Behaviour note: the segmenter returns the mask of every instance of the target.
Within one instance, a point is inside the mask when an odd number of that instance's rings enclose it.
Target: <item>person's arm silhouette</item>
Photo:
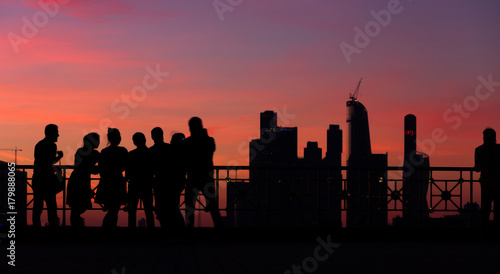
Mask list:
[[[62,157],[63,159],[63,155],[64,155],[62,151],[56,151],[56,156],[53,163],[57,163]]]
[[[480,172],[482,168],[481,165],[480,155],[480,151],[479,148],[477,148],[475,149],[474,158],[474,169],[476,172]]]

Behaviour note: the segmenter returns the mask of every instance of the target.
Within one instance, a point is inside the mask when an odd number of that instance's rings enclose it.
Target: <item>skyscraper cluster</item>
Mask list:
[[[327,131],[327,150],[325,158],[317,142],[308,142],[304,152],[304,158],[298,158],[297,154],[298,140],[298,127],[282,127],[277,125],[278,117],[276,112],[268,110],[261,113],[260,118],[260,138],[252,140],[249,145],[250,151],[249,156],[250,170],[248,183],[232,182],[228,185],[228,207],[234,206],[233,218],[236,226],[292,226],[297,227],[322,226],[341,226],[340,195],[342,180],[341,170],[337,169],[341,166],[342,141],[342,132],[338,125],[331,125]]]
[[[304,149],[304,158],[297,158],[298,127],[278,127],[278,117],[276,112],[269,110],[260,113],[260,138],[252,140],[249,144],[249,181],[236,181],[228,183],[228,220],[233,222],[237,226],[308,227],[312,226],[335,227],[342,226],[341,206],[344,200],[346,212],[345,225],[349,227],[387,227],[388,213],[387,206],[389,190],[387,180],[388,155],[372,153],[367,109],[356,99],[359,85],[355,92],[346,103],[347,117],[346,171],[344,177],[341,170],[342,165],[341,156],[343,151],[342,132],[339,125],[330,125],[327,131],[327,146],[325,157],[317,142],[309,141]],[[429,157],[416,151],[416,117],[408,114],[405,118],[405,162],[401,189],[393,193],[402,192],[403,221],[407,224],[418,225],[428,217],[426,197],[429,174],[421,169],[429,166]]]

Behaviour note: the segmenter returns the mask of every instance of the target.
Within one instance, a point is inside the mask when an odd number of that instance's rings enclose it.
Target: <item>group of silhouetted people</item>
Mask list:
[[[169,144],[164,141],[163,130],[157,126],[151,132],[151,137],[155,144],[149,148],[146,145],[146,136],[139,131],[131,137],[136,148],[130,152],[120,145],[122,139],[119,129],[109,127],[107,135],[108,146],[99,153],[100,137],[97,133],[89,133],[83,139],[83,144],[75,154],[74,169],[68,181],[67,190],[67,203],[71,208],[70,218],[71,226],[80,228],[84,225],[81,214],[92,207],[92,198],[106,213],[102,223],[102,227],[116,227],[120,208],[128,212],[128,227],[136,227],[137,207],[141,199],[145,213],[147,227],[154,227],[156,217],[162,227],[176,229],[194,226],[194,214],[197,197],[200,191],[205,196],[206,210],[210,212],[215,227],[221,227],[221,218],[216,197],[213,175],[213,154],[215,150],[215,141],[208,134],[199,117],[192,117],[189,122],[190,137],[186,138],[182,133],[174,133]],[[32,186],[34,195],[33,218],[33,226],[41,227],[40,218],[43,208],[43,202],[46,201],[49,226],[57,226],[57,209],[56,194],[61,191],[64,184],[55,165],[63,156],[62,151],[57,151],[56,144],[59,134],[57,125],[50,124],[45,127],[45,138],[35,145],[35,160]],[[92,174],[100,174],[100,180],[95,192],[91,186],[91,178]],[[185,192],[185,220],[179,209],[181,192]]]
[[[136,148],[128,153],[126,148],[120,146],[121,136],[119,129],[109,128],[107,136],[109,145],[99,153],[100,136],[96,133],[88,133],[83,140],[83,145],[75,154],[74,170],[69,179],[67,189],[67,202],[71,209],[71,225],[76,227],[83,226],[83,221],[80,215],[92,207],[93,190],[91,186],[91,174],[99,174],[100,178],[94,202],[101,205],[106,214],[102,222],[102,227],[116,227],[120,208],[125,205],[124,210],[128,211],[128,223],[130,227],[136,227],[136,215],[139,199],[143,202],[146,218],[147,227],[154,227],[154,213],[162,227],[171,228],[193,227],[195,205],[199,191],[205,196],[206,210],[210,212],[215,227],[221,226],[221,218],[216,197],[213,175],[213,154],[215,150],[215,140],[207,134],[200,118],[194,117],[189,120],[190,137],[186,138],[181,132],[172,135],[171,144],[164,142],[163,130],[157,126],[150,133],[155,145],[147,148],[145,134],[138,132],[131,137]],[[33,226],[41,227],[40,219],[44,200],[47,206],[49,226],[57,226],[57,209],[56,194],[62,190],[61,178],[55,165],[63,156],[62,151],[57,151],[56,143],[59,136],[58,127],[52,123],[45,127],[45,138],[36,144],[33,180],[32,185],[34,195],[33,216]],[[500,226],[500,146],[496,140],[496,133],[494,129],[488,128],[483,131],[483,144],[475,149],[475,170],[481,173],[480,181],[481,189],[481,224],[487,227],[493,203],[494,207],[494,226]],[[185,221],[179,209],[180,195],[185,189]]]

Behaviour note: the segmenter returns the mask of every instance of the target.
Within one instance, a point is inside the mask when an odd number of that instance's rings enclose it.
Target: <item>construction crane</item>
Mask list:
[[[361,76],[361,78],[357,86],[357,87],[353,93],[349,93],[351,94],[349,96],[351,100],[356,101],[357,99],[358,93],[359,95],[359,90],[361,82],[363,78]]]
[[[17,146],[13,149],[0,149],[0,150],[9,151],[15,151],[15,164],[17,167],[17,153],[18,151],[22,151],[22,149],[18,149]]]

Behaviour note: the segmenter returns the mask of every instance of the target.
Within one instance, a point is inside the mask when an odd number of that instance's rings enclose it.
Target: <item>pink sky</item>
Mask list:
[[[224,13],[222,22],[211,1],[123,1],[73,0],[57,6],[57,11],[38,27],[34,37],[25,37],[23,16],[32,23],[34,14],[40,20],[45,12],[36,1],[1,1],[0,8],[2,41],[0,45],[0,108],[1,148],[20,147],[18,164],[32,164],[34,146],[43,136],[44,125],[55,122],[60,128],[58,147],[66,153],[62,164],[70,164],[84,134],[99,129],[102,122],[107,121],[122,131],[123,146],[133,150],[131,135],[139,130],[148,136],[153,127],[162,126],[168,142],[172,131],[188,132],[187,121],[192,115],[200,116],[217,143],[216,165],[248,165],[248,140],[258,136],[259,112],[271,110],[290,114],[279,124],[299,127],[299,157],[308,141],[318,141],[325,154],[328,124],[339,124],[346,139],[345,102],[363,76],[359,100],[368,108],[373,153],[389,153],[389,165],[399,165],[403,150],[403,118],[408,112],[417,115],[419,140],[430,140],[434,129],[442,129],[447,136],[445,142],[434,142],[435,149],[421,148],[429,154],[433,166],[473,166],[473,149],[482,142],[482,130],[486,127],[500,128],[500,84],[480,91],[490,97],[485,101],[474,94],[480,76],[500,83],[500,37],[498,33],[500,4],[496,1],[401,1],[397,6],[400,12],[391,16],[390,22],[347,62],[340,47],[342,42],[355,46],[355,26],[362,29],[374,19],[371,13],[386,10],[390,1],[350,1],[246,0]],[[132,99],[133,108],[123,102],[148,74],[146,67],[157,68],[170,74],[138,101]],[[464,102],[478,102],[455,129],[455,122],[443,120],[443,114]],[[12,46],[12,32],[28,42]],[[11,152],[1,151],[0,160],[13,161]],[[458,113],[449,113],[448,118],[458,119]],[[100,149],[107,143],[103,139]]]

